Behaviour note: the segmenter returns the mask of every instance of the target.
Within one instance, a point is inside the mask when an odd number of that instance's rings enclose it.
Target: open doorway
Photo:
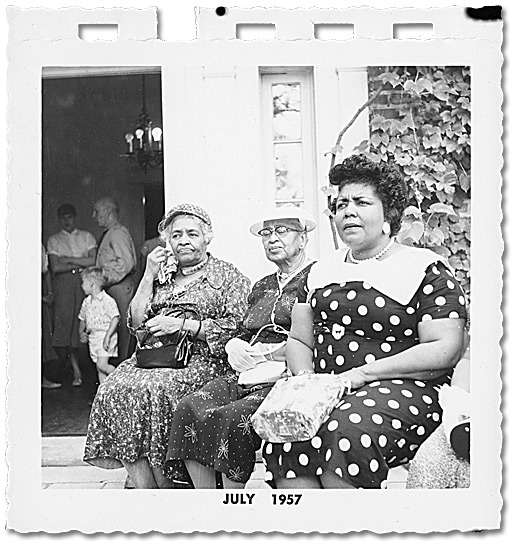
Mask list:
[[[104,197],[112,197],[120,204],[120,222],[128,228],[139,260],[133,276],[136,287],[140,278],[139,256],[143,243],[155,233],[164,211],[164,178],[162,162],[156,162],[144,168],[132,160],[129,150],[136,149],[138,139],[130,146],[127,136],[135,131],[145,109],[155,128],[162,128],[162,88],[160,67],[45,67],[42,73],[42,244],[46,247],[50,237],[63,230],[57,215],[58,208],[65,203],[73,205],[76,212],[75,224],[77,228],[88,232],[98,241],[103,231],[93,222],[92,213],[94,203]],[[72,386],[73,377],[69,359],[58,359],[51,348],[42,358],[42,372],[51,381],[62,385],[58,388],[42,388],[42,435],[83,435],[86,431],[91,401],[97,389],[97,375],[86,345],[82,344],[77,348],[82,378],[81,386]],[[42,333],[53,329],[56,313],[53,304],[49,304],[42,318]],[[162,154],[162,134],[159,142],[153,144]]]

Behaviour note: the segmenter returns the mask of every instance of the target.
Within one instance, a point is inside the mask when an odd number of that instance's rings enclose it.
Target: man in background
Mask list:
[[[131,337],[126,324],[127,311],[135,291],[133,275],[137,265],[137,259],[134,244],[128,229],[119,222],[119,205],[115,199],[107,197],[97,201],[94,206],[93,219],[104,231],[99,241],[96,261],[96,265],[103,269],[103,273],[107,281],[106,292],[116,300],[120,314],[120,319],[118,327],[118,363],[128,358],[131,353],[130,345]]]

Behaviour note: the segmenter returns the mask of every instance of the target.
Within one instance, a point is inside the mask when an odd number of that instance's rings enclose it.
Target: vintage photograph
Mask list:
[[[471,72],[468,66],[261,67],[218,73],[203,67],[191,67],[179,89],[196,79],[200,87],[194,101],[204,109],[209,98],[220,97],[217,124],[209,122],[189,148],[210,154],[208,145],[221,139],[232,150],[236,139],[260,146],[250,149],[246,163],[262,170],[253,176],[227,161],[222,175],[200,182],[196,194],[185,188],[182,201],[175,200],[180,181],[165,181],[164,169],[174,136],[190,135],[193,117],[187,115],[170,128],[163,125],[161,67],[44,67],[42,77],[42,489],[58,485],[88,489],[229,488],[233,489],[372,488],[467,488],[471,485],[470,442],[469,342],[471,191]],[[212,204],[206,198],[221,181],[229,198],[244,193],[251,207],[237,215],[232,201]],[[245,136],[222,133],[219,121],[234,121],[245,108],[256,121]],[[234,239],[221,239],[218,254],[210,244],[224,215]],[[169,99],[190,110],[185,97],[173,97]],[[59,464],[61,477],[44,466]],[[255,92],[241,96],[238,84]],[[316,148],[329,140],[329,151]],[[330,98],[319,106],[316,98]]]
[[[9,191],[9,378],[8,395],[9,528],[22,532],[251,533],[429,533],[496,528],[501,520],[501,253],[500,34],[495,23],[475,27],[462,8],[432,12],[434,38],[397,38],[388,14],[365,10],[297,12],[273,10],[274,38],[247,39],[249,22],[270,23],[263,11],[200,9],[197,41],[172,43],[156,40],[155,10],[98,10],[105,22],[119,21],[118,39],[88,43],[78,38],[78,21],[89,22],[86,12],[72,8],[57,15],[49,10],[22,11],[11,9],[10,87],[11,155]],[[411,9],[393,20],[425,22],[425,12]],[[326,39],[320,31],[353,31],[349,37]]]

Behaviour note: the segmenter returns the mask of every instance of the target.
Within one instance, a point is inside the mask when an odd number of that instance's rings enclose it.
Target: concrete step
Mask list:
[[[85,441],[84,435],[75,437],[42,437],[42,489],[123,489],[126,476],[124,468],[109,470],[93,467],[82,460]],[[256,465],[251,478],[246,485],[247,489],[259,490],[270,489],[269,485],[263,481],[265,476],[265,467],[261,458],[261,451],[257,451],[256,456]],[[390,470],[385,489],[405,489],[408,472],[405,467],[401,466]]]
[[[83,460],[83,453],[86,437],[84,436],[65,436],[61,437],[42,437],[42,466],[88,466]]]

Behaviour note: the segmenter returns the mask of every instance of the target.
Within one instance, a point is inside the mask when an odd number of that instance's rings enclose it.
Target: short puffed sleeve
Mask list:
[[[310,299],[310,295],[308,285],[308,277],[306,276],[299,281],[298,287],[296,293],[296,303],[309,303]]]
[[[415,305],[417,313],[418,320],[422,322],[437,319],[452,318],[452,319],[467,318],[467,302],[463,290],[453,274],[442,262],[436,262],[428,266],[424,277],[412,301]]]

